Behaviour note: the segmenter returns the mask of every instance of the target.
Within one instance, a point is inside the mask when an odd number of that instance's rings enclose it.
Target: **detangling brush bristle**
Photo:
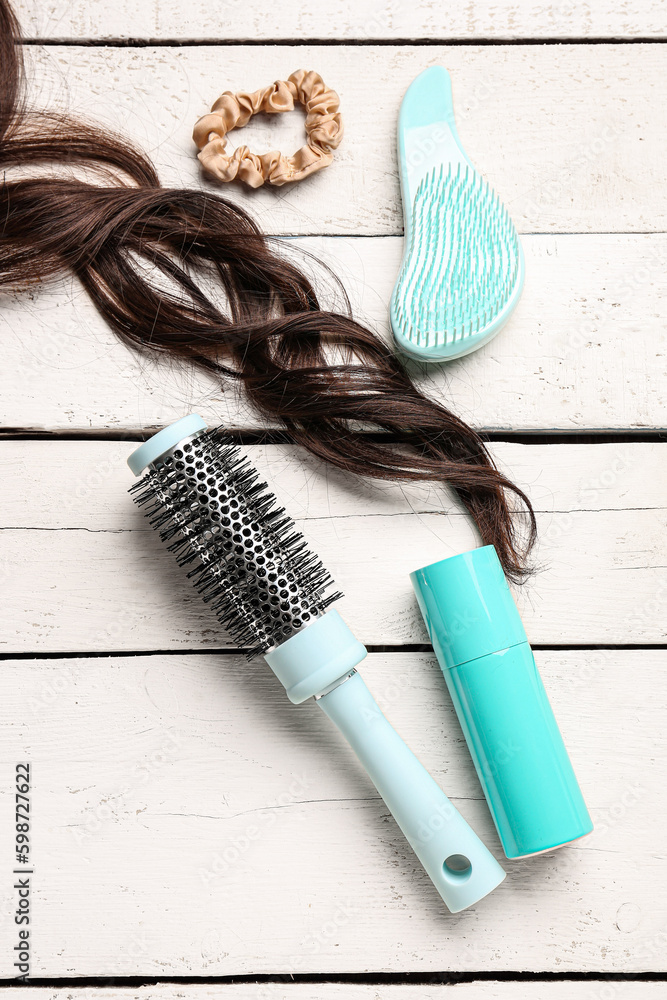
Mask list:
[[[518,236],[507,209],[469,161],[455,129],[449,73],[442,66],[434,66],[421,73],[408,88],[401,106],[398,127],[398,151],[405,230],[404,255],[391,299],[390,318],[395,340],[401,350],[424,361],[446,361],[468,354],[485,344],[502,328],[519,300],[524,278],[524,259]]]
[[[250,463],[220,431],[207,431],[204,421],[194,413],[157,433],[132,454],[127,461],[135,475],[146,474],[133,488],[134,497],[167,544],[233,639],[252,654],[262,653],[294,704],[313,698],[349,742],[448,907],[454,912],[472,905],[504,881],[504,871],[385,718],[356,669],[367,652],[331,604],[341,595],[333,590],[330,576]]]

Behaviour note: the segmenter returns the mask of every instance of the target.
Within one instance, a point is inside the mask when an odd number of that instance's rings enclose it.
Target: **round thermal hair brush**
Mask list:
[[[158,432],[131,455],[127,463],[135,474],[147,473],[132,489],[135,499],[179,561],[230,636],[252,656],[261,652],[295,704],[312,697],[348,740],[449,909],[454,913],[471,905],[496,888],[505,879],[504,871],[387,721],[355,668],[367,653],[331,604],[343,595],[332,591],[332,579],[249,461],[219,430],[208,432],[204,420],[193,414]]]

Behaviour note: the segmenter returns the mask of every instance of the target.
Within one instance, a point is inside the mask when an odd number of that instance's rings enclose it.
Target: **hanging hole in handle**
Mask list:
[[[443,864],[443,871],[446,876],[452,877],[457,880],[467,880],[470,876],[472,872],[472,866],[470,861],[466,856],[459,854],[454,854],[446,858]]]

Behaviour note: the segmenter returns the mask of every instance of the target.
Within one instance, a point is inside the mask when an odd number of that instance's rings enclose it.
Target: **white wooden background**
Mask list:
[[[0,805],[3,829],[10,830],[13,765],[28,757],[34,769],[34,952],[35,1000],[135,1000],[284,998],[288,1000],[446,1000],[585,1000],[659,1000],[667,986],[644,975],[667,972],[665,785],[667,546],[665,403],[667,219],[664,4],[656,0],[569,2],[334,0],[328,4],[140,0],[20,0],[32,91],[40,100],[94,116],[128,133],[153,155],[165,183],[201,185],[190,137],[193,122],[223,89],[254,89],[301,66],[317,69],[340,94],[347,133],[332,167],[293,189],[222,192],[252,210],[268,233],[291,237],[285,252],[313,251],[340,274],[359,314],[387,336],[386,307],[401,252],[401,215],[393,147],[400,95],[420,69],[439,61],[452,72],[459,130],[467,150],[510,208],[523,237],[528,266],[525,294],[511,323],[490,346],[445,368],[414,372],[426,387],[494,437],[493,453],[529,492],[539,513],[539,573],[516,596],[596,826],[592,837],[551,855],[510,863],[504,886],[473,909],[452,917],[444,909],[363,773],[314,705],[292,707],[267,669],[238,658],[144,525],[126,494],[131,478],[124,461],[143,434],[192,409],[243,431],[263,426],[243,401],[196,375],[142,361],[116,342],[73,282],[1,299],[1,408]],[[500,859],[502,853],[436,663],[420,646],[427,641],[406,576],[411,568],[475,545],[474,529],[446,491],[364,483],[323,466],[288,445],[248,447],[346,593],[341,610],[372,651],[363,672],[389,717]],[[0,977],[12,978],[13,900],[8,832],[0,896]],[[248,126],[254,148],[299,146],[302,120],[297,114]],[[187,985],[134,986],[140,980],[184,979]],[[263,977],[259,983],[205,983],[232,976]],[[556,981],[521,978],[528,973],[564,975]],[[443,982],[449,972],[470,981],[456,987]]]

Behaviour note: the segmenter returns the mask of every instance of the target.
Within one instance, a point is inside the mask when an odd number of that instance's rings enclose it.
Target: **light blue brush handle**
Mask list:
[[[495,889],[505,879],[505,872],[386,719],[360,675],[355,671],[349,678],[318,699],[318,704],[346,737],[447,906],[453,913],[465,909]],[[463,858],[470,862],[466,868]]]
[[[505,878],[504,871],[385,718],[356,669],[367,653],[335,609],[331,609],[314,622],[265,655],[267,662],[285,688],[291,701],[298,705],[313,697],[348,740],[449,909],[457,912],[473,904],[496,888]],[[454,858],[468,859],[464,870],[456,870]]]

